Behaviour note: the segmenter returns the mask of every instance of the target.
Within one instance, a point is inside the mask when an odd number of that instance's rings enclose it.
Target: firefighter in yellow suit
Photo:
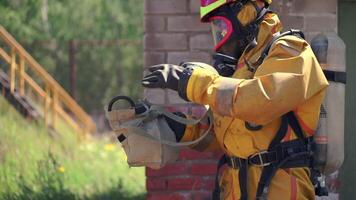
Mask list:
[[[192,102],[204,105],[209,105],[214,115],[214,132],[199,144],[192,147],[204,151],[222,149],[228,157],[247,159],[266,151],[282,125],[282,116],[292,110],[306,137],[312,136],[317,127],[321,104],[323,100],[328,83],[309,44],[305,40],[292,35],[284,36],[270,44],[274,36],[278,35],[282,27],[277,15],[267,9],[272,0],[201,0],[201,16],[202,22],[211,22],[215,45],[214,66],[201,63],[190,63],[180,66],[165,64],[149,67],[150,72],[142,81],[143,86],[149,88],[166,88],[176,90],[182,98]],[[314,188],[310,178],[310,172],[308,167],[278,168],[269,184],[267,199],[277,200],[282,199],[315,199]],[[249,164],[245,178],[247,190],[244,194],[238,168],[231,165],[224,171],[220,181],[220,199],[236,200],[241,199],[255,199],[260,178],[265,162],[259,165]],[[179,141],[190,141],[200,136],[205,125],[187,126],[173,124],[173,128]],[[281,142],[292,141],[297,138],[296,131],[289,126]],[[267,45],[271,46],[264,59],[260,61],[261,54]]]

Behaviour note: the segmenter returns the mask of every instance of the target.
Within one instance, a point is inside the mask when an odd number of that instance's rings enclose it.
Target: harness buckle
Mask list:
[[[236,169],[238,169],[240,165],[236,163],[236,159],[235,161],[234,157],[229,157],[231,165],[231,168]]]
[[[248,159],[250,164],[256,166],[261,167],[265,167],[270,165],[271,163],[272,162],[268,162],[264,163],[262,156],[264,154],[270,153],[266,150],[265,151],[261,151],[254,154],[249,157],[249,159]],[[255,157],[258,156],[260,163],[260,164],[253,163],[251,162],[251,158]]]
[[[245,164],[246,164],[243,159],[236,157],[229,157],[230,162],[231,166],[230,167],[234,169],[238,169]]]

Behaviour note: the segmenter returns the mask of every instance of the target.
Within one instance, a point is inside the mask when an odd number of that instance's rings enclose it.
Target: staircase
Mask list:
[[[26,118],[30,120],[38,120],[40,116],[36,109],[34,108],[30,102],[28,102],[26,98],[20,96],[17,90],[16,90],[12,93],[11,94],[10,87],[10,83],[8,77],[6,73],[0,69],[0,87],[1,93],[15,108],[19,112]]]
[[[90,117],[76,102],[44,69],[0,24],[0,88],[2,93],[17,110],[26,117],[30,119],[39,120],[43,119],[46,126],[54,129],[60,133],[61,123],[66,123],[77,132],[84,135],[96,132],[96,125]]]

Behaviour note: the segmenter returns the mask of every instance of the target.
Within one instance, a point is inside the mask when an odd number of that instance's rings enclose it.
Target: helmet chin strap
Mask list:
[[[263,20],[266,13],[270,12],[268,8],[264,7],[260,9],[254,2],[254,6],[257,12],[257,16],[255,20],[247,25],[243,26],[236,16],[238,15],[242,8],[249,0],[245,0],[233,4],[227,5],[221,8],[222,13],[225,13],[227,18],[231,21],[234,30],[232,35],[230,39],[223,45],[217,53],[213,55],[214,63],[214,67],[216,68],[220,75],[228,77],[232,76],[235,70],[235,68],[239,59],[245,50],[246,49],[250,50],[257,45],[256,38],[258,34],[259,30],[259,25]]]

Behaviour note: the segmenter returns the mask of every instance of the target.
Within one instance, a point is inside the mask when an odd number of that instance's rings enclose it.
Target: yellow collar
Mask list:
[[[281,31],[282,27],[282,26],[278,17],[275,13],[267,13],[265,17],[264,21],[262,21],[260,26],[259,28],[259,32],[257,38],[257,46],[256,46],[248,52],[245,51],[241,57],[238,63],[239,63],[238,66],[241,66],[241,63],[244,63],[245,58],[247,61],[254,63],[259,57],[264,48],[269,42],[272,39],[273,35]]]

